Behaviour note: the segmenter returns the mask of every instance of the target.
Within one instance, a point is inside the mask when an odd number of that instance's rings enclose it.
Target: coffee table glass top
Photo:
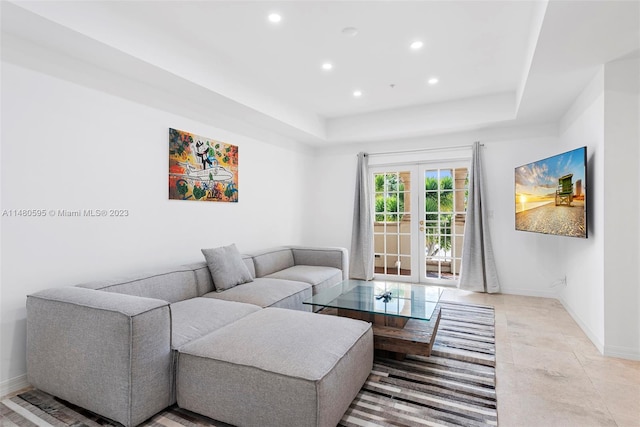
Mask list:
[[[443,288],[419,284],[379,281],[346,280],[335,286],[321,291],[317,294],[302,302],[306,304],[341,309],[353,310],[371,313],[425,320],[430,320],[443,291]]]

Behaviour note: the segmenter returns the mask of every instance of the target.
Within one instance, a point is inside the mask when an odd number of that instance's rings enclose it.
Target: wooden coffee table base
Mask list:
[[[402,360],[406,354],[430,356],[441,316],[439,303],[429,321],[362,312],[353,310],[337,309],[337,315],[366,321],[372,323],[374,338],[374,347],[377,353],[383,356]]]

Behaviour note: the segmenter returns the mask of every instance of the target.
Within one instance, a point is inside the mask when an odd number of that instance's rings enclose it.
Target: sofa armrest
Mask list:
[[[27,377],[30,385],[127,426],[135,426],[171,404],[171,390],[172,386],[170,337],[171,324],[169,303],[160,300],[74,287],[65,287],[46,290],[27,296]]]
[[[334,267],[342,270],[343,281],[349,279],[349,271],[348,252],[345,248],[333,247],[320,247],[298,246],[287,246],[292,250],[294,258],[295,265],[305,265]]]

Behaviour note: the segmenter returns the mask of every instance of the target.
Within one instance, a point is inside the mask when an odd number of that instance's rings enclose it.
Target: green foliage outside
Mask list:
[[[425,240],[427,257],[433,257],[441,251],[445,252],[451,249],[454,216],[454,182],[452,176],[443,176],[439,179],[431,175],[424,178],[425,200]],[[398,181],[398,174],[391,173],[375,175],[375,222],[401,222],[405,211],[404,202],[404,183]],[[468,194],[465,190],[465,199]]]
[[[402,220],[404,212],[404,183],[398,181],[398,174],[381,174],[375,176],[375,221],[380,222],[384,221],[389,222],[398,222]],[[386,189],[385,187],[386,180]]]
[[[427,257],[431,257],[435,255],[440,251],[447,251],[451,249],[452,229],[454,203],[453,180],[451,176],[445,176],[440,178],[439,183],[437,178],[433,177],[425,177],[425,225],[426,253]]]

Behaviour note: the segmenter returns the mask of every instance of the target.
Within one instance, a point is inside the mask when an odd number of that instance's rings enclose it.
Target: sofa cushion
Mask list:
[[[342,271],[332,267],[328,267],[301,265],[297,265],[292,267],[282,270],[266,276],[268,278],[283,279],[304,282],[311,284],[313,287],[313,293],[315,294],[320,290],[342,282]]]
[[[235,245],[233,244],[228,246],[201,250],[206,259],[213,281],[216,291],[221,292],[240,284],[251,282],[253,278],[250,273]]]
[[[171,334],[172,340],[171,345],[172,349],[178,349],[185,344],[192,341],[233,322],[251,313],[262,309],[255,305],[209,298],[194,298],[187,300],[178,302],[170,305],[172,322],[171,328],[173,333]]]
[[[180,349],[177,382],[178,406],[233,425],[248,426],[276,426],[325,427],[337,425],[371,371],[373,359],[373,336],[370,324],[357,320],[270,308],[252,314],[187,345]]]
[[[263,277],[278,271],[294,266],[294,258],[291,249],[282,247],[284,248],[275,248],[251,254],[253,257],[256,273],[256,277]]]
[[[194,270],[186,266],[181,267],[161,269],[153,271],[142,272],[132,275],[107,280],[97,281],[76,285],[78,287],[143,297],[163,300],[171,303],[199,296]]]
[[[312,296],[312,289],[310,284],[301,282],[267,278],[256,278],[254,281],[234,287],[223,292],[212,292],[204,295],[203,297],[234,301],[257,305],[261,307],[276,307],[303,310],[309,310],[311,306],[302,305],[303,300]]]

